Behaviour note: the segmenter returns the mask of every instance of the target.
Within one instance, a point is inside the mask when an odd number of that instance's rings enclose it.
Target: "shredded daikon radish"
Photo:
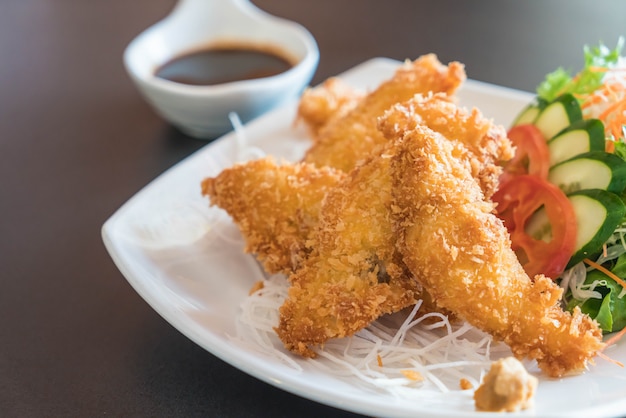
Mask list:
[[[279,319],[278,310],[287,296],[288,282],[283,275],[273,275],[264,281],[264,286],[242,302],[240,313],[236,319],[237,333],[231,339],[265,356],[277,359],[298,372],[311,368],[341,379],[355,380],[367,388],[382,391],[404,398],[423,398],[433,394],[454,393],[461,394],[460,379],[466,379],[476,388],[493,360],[500,357],[510,355],[510,350],[504,344],[494,344],[489,336],[465,323],[451,323],[446,316],[436,313],[420,315],[421,300],[410,310],[381,318],[352,337],[330,340],[318,351],[318,358],[304,359],[287,352],[273,330]]]
[[[562,276],[562,280],[560,286],[565,289],[569,288],[572,294],[572,297],[579,300],[585,301],[592,298],[597,299],[602,299],[602,295],[597,291],[593,290],[596,286],[592,284],[585,284],[586,274],[587,270],[583,262],[581,262],[565,272]]]
[[[262,158],[266,155],[264,151],[259,148],[250,145],[243,125],[237,113],[231,111],[228,116],[231,123],[235,134],[236,148],[236,154],[235,162],[244,162],[255,159]]]

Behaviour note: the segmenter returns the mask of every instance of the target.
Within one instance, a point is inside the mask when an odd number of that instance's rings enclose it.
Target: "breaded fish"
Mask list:
[[[207,178],[202,183],[202,194],[209,197],[211,204],[226,210],[240,229],[246,242],[245,251],[255,254],[267,272],[290,274],[306,258],[308,251],[306,244],[317,225],[321,204],[327,191],[334,186],[346,175],[342,172],[326,167],[318,168],[306,163],[288,164],[279,165],[270,157],[237,165],[224,170],[214,178]]]
[[[305,154],[304,161],[321,166],[330,166],[348,172],[387,142],[383,135],[377,128],[377,118],[396,103],[406,101],[418,93],[441,92],[452,95],[466,78],[463,65],[455,61],[446,66],[440,63],[434,53],[423,56],[412,62],[405,62],[396,72],[392,78],[386,81],[358,102],[355,107],[344,115],[329,122],[320,130],[313,145]]]
[[[489,199],[497,189],[499,176],[502,172],[502,163],[511,159],[514,153],[512,145],[503,126],[494,124],[491,120],[484,117],[479,110],[474,108],[470,110],[457,106],[449,95],[437,94],[417,95],[413,98],[405,102],[395,104],[379,122],[379,128],[384,135],[392,140],[401,136],[406,132],[413,130],[418,125],[423,125],[441,134],[449,140],[457,142],[464,146],[455,148],[457,157],[468,162],[473,177],[477,179],[486,198]]]
[[[281,320],[277,331],[287,348],[304,355],[314,355],[311,346],[321,345],[329,338],[351,335],[366,326],[380,315],[397,311],[408,305],[411,299],[400,298],[403,292],[415,299],[424,300],[422,313],[436,310],[430,297],[411,276],[395,248],[396,237],[391,223],[393,207],[391,196],[392,181],[389,163],[395,149],[394,141],[402,138],[403,132],[412,130],[419,124],[428,124],[451,136],[450,142],[458,145],[457,157],[463,159],[468,165],[477,167],[476,176],[485,179],[478,174],[497,171],[495,162],[509,157],[511,146],[504,129],[483,118],[478,111],[469,111],[458,108],[444,94],[415,97],[402,105],[397,105],[378,127],[389,137],[380,155],[372,154],[366,162],[358,166],[336,187],[329,191],[321,210],[318,231],[313,236],[313,251],[301,269],[291,276],[292,287],[288,299],[281,310]],[[485,188],[496,187],[491,182],[485,181]],[[464,145],[472,148],[469,152]]]
[[[398,248],[407,266],[440,307],[448,309],[478,328],[507,344],[517,358],[536,359],[540,368],[548,375],[556,377],[583,370],[587,363],[603,346],[601,332],[596,322],[576,309],[573,314],[563,311],[558,304],[562,290],[552,280],[540,275],[531,280],[524,271],[511,247],[510,238],[503,224],[493,213],[493,204],[485,199],[480,187],[472,175],[467,162],[456,157],[459,145],[423,126],[418,126],[405,134],[391,163],[392,191],[396,209],[393,213]]]
[[[421,287],[407,270],[399,258],[394,245],[395,237],[391,221],[391,179],[389,175],[389,158],[376,156],[351,172],[339,185],[328,191],[320,213],[320,221],[312,242],[313,251],[300,269],[290,276],[291,285],[287,299],[280,309],[280,320],[276,331],[287,349],[304,356],[315,356],[314,348],[333,338],[349,336],[360,330],[383,314],[396,312],[415,303],[421,293]]]
[[[317,135],[321,129],[333,120],[341,117],[354,108],[360,99],[364,96],[364,92],[354,89],[337,77],[331,77],[318,86],[306,89],[303,93],[299,101],[297,112],[297,121],[301,121],[305,123],[309,129],[313,141],[317,141]]]

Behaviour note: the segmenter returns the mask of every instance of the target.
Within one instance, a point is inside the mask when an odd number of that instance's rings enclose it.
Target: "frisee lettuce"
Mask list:
[[[547,75],[544,81],[540,83],[537,89],[538,96],[548,101],[552,101],[564,93],[579,94],[587,94],[592,92],[601,86],[604,75],[603,71],[598,71],[598,68],[610,68],[615,66],[619,61],[622,48],[624,43],[624,38],[619,38],[616,48],[610,49],[601,43],[595,47],[584,46],[584,68],[576,74],[572,75],[563,68],[559,68]]]
[[[614,146],[614,154],[618,156],[624,160],[626,160],[626,143],[625,143],[621,141],[615,141]]]

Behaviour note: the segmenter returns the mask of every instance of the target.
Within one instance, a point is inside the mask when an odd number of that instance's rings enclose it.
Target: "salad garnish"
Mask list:
[[[615,48],[611,49],[602,43],[594,47],[584,46],[584,68],[573,76],[561,67],[547,75],[545,79],[537,88],[538,97],[546,101],[551,101],[566,93],[570,93],[579,100],[585,119],[597,118],[605,124],[608,138],[615,140],[624,139],[624,127],[626,123],[626,59],[620,55],[624,44],[624,38],[620,38]]]
[[[502,209],[500,216],[511,233],[513,249],[525,245],[518,257],[531,277],[538,272],[556,280],[564,289],[563,304],[571,312],[576,306],[595,319],[606,333],[619,331],[626,328],[626,195],[626,58],[620,55],[625,41],[621,37],[613,50],[601,43],[597,46],[584,48],[584,68],[573,75],[561,67],[549,74],[538,86],[536,99],[518,116],[509,134],[520,154],[505,166],[499,189],[507,192],[494,195],[494,199]],[[534,206],[529,213],[528,203],[512,206],[511,202],[528,199],[528,176],[534,177],[536,191],[556,187],[562,197],[544,202],[542,207]],[[562,233],[566,220],[550,215],[559,212],[574,215],[576,222],[575,239]],[[556,271],[554,260],[568,259]],[[529,244],[532,239],[539,250],[535,252]],[[529,219],[522,224],[511,219]],[[537,258],[544,261],[537,270]],[[549,247],[540,241],[552,243]]]

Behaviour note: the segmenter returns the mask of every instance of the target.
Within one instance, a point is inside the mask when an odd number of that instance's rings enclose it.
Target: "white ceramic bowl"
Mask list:
[[[300,25],[265,13],[245,0],[181,0],[167,17],[144,31],[129,44],[124,53],[124,61],[126,69],[144,97],[161,116],[184,132],[194,137],[210,139],[232,129],[228,114],[235,111],[244,123],[277,106],[298,96],[310,81],[317,67],[320,52],[312,35]],[[182,84],[163,79],[155,76],[156,69],[170,60],[183,54],[223,43],[255,44],[264,47],[270,45],[283,52],[296,63],[291,69],[274,76],[207,86],[197,86]]]

